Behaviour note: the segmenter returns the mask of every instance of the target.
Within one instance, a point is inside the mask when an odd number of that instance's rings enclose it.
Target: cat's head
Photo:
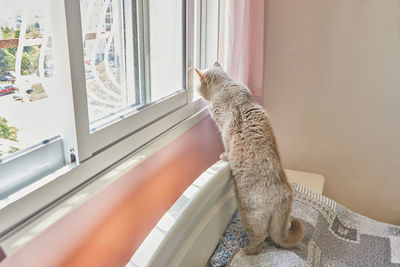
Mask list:
[[[195,68],[196,71],[199,76],[201,83],[198,88],[198,90],[201,96],[208,101],[210,101],[211,97],[221,89],[226,82],[232,81],[230,77],[224,70],[218,61],[216,61],[213,67],[203,72]]]

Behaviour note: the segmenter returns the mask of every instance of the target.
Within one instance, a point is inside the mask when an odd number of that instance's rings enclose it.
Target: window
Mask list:
[[[203,101],[193,101],[194,65],[206,67],[212,58],[216,59],[217,38],[209,38],[210,33],[217,34],[218,12],[213,12],[214,23],[208,23],[207,28],[203,18],[208,11],[200,11],[206,3],[210,10],[218,7],[218,1],[198,1],[170,0],[164,1],[148,0],[3,0],[0,15],[0,194],[0,236],[40,209],[95,178],[97,174],[112,165],[205,107]],[[205,61],[199,57],[206,54],[209,61]],[[213,41],[204,42],[205,37]]]
[[[0,208],[13,202],[16,198],[16,194],[39,177],[45,176],[71,163],[70,152],[77,149],[75,134],[71,87],[63,74],[66,70],[63,55],[60,51],[59,41],[59,35],[55,34],[53,28],[55,17],[50,16],[50,6],[48,2],[37,0],[28,2],[24,1],[4,0],[1,5],[2,9],[0,13]]]
[[[129,79],[132,75],[127,75],[130,71],[134,78],[138,68],[137,55],[137,49],[133,49],[133,43],[126,45],[127,39],[123,33],[129,34],[131,40],[137,42],[137,38],[133,39],[132,31],[128,33],[129,30],[134,30],[129,25],[136,23],[136,17],[132,19],[129,12],[122,12],[123,10],[120,1],[104,0],[81,0],[80,3],[83,44],[87,98],[88,104],[89,125],[90,131],[95,131],[100,124],[106,124],[112,120],[113,116],[129,108],[140,104],[140,97],[139,85],[135,83],[135,79]]]
[[[65,135],[70,129],[72,116],[66,123],[64,119],[69,108],[64,103],[65,96],[57,76],[53,45],[53,38],[50,18],[45,15],[49,13],[49,5],[44,1],[30,1],[17,6],[18,1],[10,0],[3,0],[0,17],[0,142],[0,158],[4,159],[18,152],[58,135]]]
[[[185,88],[183,75],[184,67],[183,61],[184,57],[184,41],[183,15],[182,11],[184,2],[180,0],[166,1],[144,1],[140,4],[132,1],[100,0],[81,0],[80,4],[83,41],[86,87],[88,105],[89,125],[91,132],[95,131],[114,122],[121,116],[134,112],[149,104],[180,91]],[[144,21],[150,21],[146,26]]]
[[[82,40],[70,39],[69,47],[82,47],[83,57],[77,59],[79,63],[72,73],[72,79],[86,81],[78,84],[74,89],[79,96],[76,101],[82,108],[83,116],[77,117],[77,129],[80,160],[84,160],[149,124],[191,102],[190,96],[192,89],[187,87],[187,75],[188,63],[193,64],[193,55],[186,52],[188,42],[193,43],[193,32],[186,33],[186,1],[178,0],[161,1],[101,0],[80,0],[79,10],[71,9],[70,18],[74,20],[80,10],[81,16],[81,24],[72,26],[69,22],[69,30],[74,33],[81,32]]]

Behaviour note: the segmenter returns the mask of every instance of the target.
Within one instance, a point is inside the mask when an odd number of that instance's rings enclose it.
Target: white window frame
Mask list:
[[[53,24],[53,31],[57,33],[57,41],[60,45],[59,50],[63,50],[64,69],[69,70],[65,72],[66,84],[73,88],[74,105],[80,162],[78,166],[69,165],[31,184],[29,194],[17,197],[15,201],[0,210],[0,240],[16,234],[25,225],[39,217],[52,207],[64,199],[97,180],[101,175],[123,159],[130,157],[143,147],[159,138],[176,134],[175,128],[187,120],[198,120],[208,114],[206,103],[202,99],[193,100],[193,73],[195,54],[200,55],[199,49],[203,46],[195,46],[194,28],[202,24],[202,32],[206,30],[207,21],[195,21],[203,16],[195,14],[196,0],[184,1],[186,5],[186,69],[185,78],[187,91],[175,95],[130,116],[121,121],[121,126],[107,127],[101,130],[109,129],[105,133],[113,131],[119,131],[123,133],[111,139],[100,135],[92,141],[80,131],[84,129],[89,130],[88,116],[81,116],[87,113],[86,82],[84,72],[81,27],[81,21],[75,17],[80,14],[80,5],[79,0],[58,0],[50,1],[53,15],[57,22]],[[147,120],[138,127],[128,126],[138,120]],[[100,147],[95,143],[101,140],[106,146]],[[179,103],[171,109],[162,109],[172,104]],[[208,47],[217,48],[217,44],[209,37],[214,43]],[[202,0],[201,5],[208,1],[216,0]],[[84,141],[93,142],[86,146]],[[200,61],[195,64],[207,64]],[[151,116],[152,111],[158,116]],[[163,116],[159,118],[160,111]],[[125,128],[127,125],[130,131]],[[213,57],[209,56],[209,61]],[[103,138],[107,138],[105,143]],[[74,32],[78,29],[79,33]]]
[[[198,19],[197,32],[199,36],[196,36],[196,43],[200,43],[200,46],[197,52],[198,53],[196,56],[199,60],[198,67],[202,69],[208,68],[213,66],[214,62],[218,59],[219,35],[219,27],[214,27],[217,22],[219,25],[220,1],[210,0],[199,0],[197,3],[198,5],[196,9],[199,14],[197,15]]]
[[[87,97],[83,50],[82,29],[80,17],[80,4],[78,0],[71,0],[66,2],[67,25],[71,72],[73,84],[73,89],[78,148],[80,162],[85,161],[93,155],[139,130],[165,115],[190,103],[191,101],[188,96],[193,89],[188,82],[180,88],[177,88],[178,93],[150,105],[139,111],[129,113],[123,118],[101,129],[90,133],[89,124]],[[145,56],[139,52],[139,59],[142,63],[140,67],[145,67],[139,80],[141,80],[140,87],[149,87],[149,69],[148,34],[148,0],[138,0],[139,8],[138,16],[140,31],[139,38],[139,42],[143,47]],[[193,68],[192,64],[194,55],[193,53],[186,53],[186,64],[183,65],[186,70]],[[185,43],[193,44],[193,33],[187,30]],[[181,9],[186,10],[185,1],[182,1],[183,5]]]

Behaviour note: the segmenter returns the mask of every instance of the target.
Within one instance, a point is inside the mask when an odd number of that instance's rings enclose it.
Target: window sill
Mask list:
[[[0,216],[2,220],[0,224],[0,230],[2,230],[1,244],[6,254],[11,255],[40,233],[70,212],[90,199],[116,181],[131,169],[166,145],[208,115],[208,110],[203,100],[199,99],[191,104],[180,109],[107,149],[89,159],[70,171],[57,178],[28,195],[0,210]],[[178,118],[183,118],[177,125],[169,125],[168,121]],[[28,214],[30,218],[16,227],[14,222],[24,220]],[[162,128],[166,128],[160,135],[156,136],[151,135]],[[47,194],[52,191],[52,195]]]

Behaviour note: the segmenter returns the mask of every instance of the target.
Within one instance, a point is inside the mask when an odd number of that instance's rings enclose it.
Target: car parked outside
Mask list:
[[[4,76],[0,76],[0,81],[7,82],[14,82],[15,80],[15,78],[11,76],[7,75],[2,75]]]
[[[11,77],[16,78],[16,73],[13,71],[8,71],[4,74],[8,76],[13,76]]]
[[[7,85],[5,86],[0,88],[0,96],[1,96],[13,93],[18,89],[12,85]]]

